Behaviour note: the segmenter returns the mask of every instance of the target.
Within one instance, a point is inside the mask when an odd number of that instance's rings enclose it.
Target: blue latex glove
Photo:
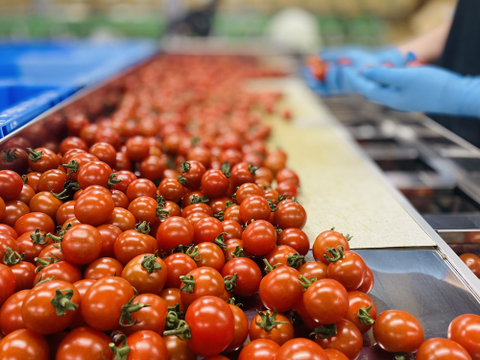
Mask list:
[[[370,100],[383,104],[400,111],[416,111],[463,116],[480,117],[480,76],[474,77],[463,76],[439,67],[431,66],[422,66],[409,68],[395,68],[383,67],[369,68],[359,72],[352,68],[343,67],[343,73],[344,79],[348,86]]]
[[[345,94],[352,91],[348,90],[346,85],[343,82],[343,75],[341,71],[341,67],[332,63],[328,63],[328,67],[325,76],[324,82],[320,81],[314,77],[310,70],[306,66],[302,70],[302,74],[308,86],[316,93],[322,96],[328,96],[340,94]]]
[[[379,66],[389,62],[395,67],[403,67],[406,62],[406,58],[398,49],[394,47],[378,49],[370,49],[362,47],[346,46],[347,47],[328,48],[320,52],[320,55],[323,60],[327,62],[336,62],[339,60],[344,58],[350,60],[351,66],[359,70],[369,66]]]

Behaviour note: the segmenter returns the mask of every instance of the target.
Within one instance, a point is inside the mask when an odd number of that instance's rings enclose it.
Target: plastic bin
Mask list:
[[[0,138],[10,133],[82,88],[93,86],[138,63],[152,56],[158,52],[158,47],[153,40],[122,40],[103,42],[95,42],[83,40],[67,41],[50,41],[0,42]]]

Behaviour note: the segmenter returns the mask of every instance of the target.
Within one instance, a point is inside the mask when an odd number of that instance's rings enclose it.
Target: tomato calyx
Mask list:
[[[117,179],[116,177],[118,173],[111,173],[107,182],[107,184],[109,187],[110,188],[115,186],[123,181],[122,179]]]
[[[65,168],[68,168],[69,170],[66,175],[68,176],[73,173],[77,173],[78,172],[79,164],[78,162],[74,160],[70,160],[67,164],[63,164],[61,165]]]
[[[215,218],[222,222],[223,220],[224,222],[224,211],[221,211],[213,215]]]
[[[21,176],[23,184],[28,184],[28,177],[27,175],[23,175]]]
[[[372,309],[373,305],[373,304],[367,308],[361,307],[358,312],[357,317],[360,321],[362,323],[365,325],[372,325],[376,322],[375,321],[370,315],[370,310]]]
[[[56,198],[60,200],[64,200],[68,198],[73,194],[71,193],[80,190],[81,188],[78,182],[73,181],[69,180],[64,183],[62,192],[56,193],[52,191],[54,190],[50,190],[51,194]]]
[[[249,227],[247,226],[251,224],[256,221],[253,219],[249,220],[251,221],[247,221],[242,225],[241,225],[244,231],[247,227]]]
[[[192,147],[195,147],[200,143],[201,139],[199,136],[195,136],[191,139],[191,143]]]
[[[53,257],[46,257],[40,258],[36,257],[35,256],[34,261],[40,264],[35,270],[35,273],[37,273],[47,266],[60,261],[60,259],[55,255],[51,256]]]
[[[38,151],[38,152],[31,148],[27,148],[27,150],[30,155],[28,155],[28,159],[29,159],[34,162],[36,162],[41,159],[42,159],[42,156],[43,150]]]
[[[31,241],[32,239],[33,244],[38,245],[45,245],[48,243],[48,239],[46,240],[48,234],[40,234],[40,232],[39,228],[37,228],[34,233],[30,235]]]
[[[122,312],[120,317],[119,324],[124,327],[128,327],[132,326],[136,324],[138,320],[133,321],[131,314],[140,310],[146,307],[150,307],[152,305],[142,303],[132,304],[132,303],[138,295],[137,292],[127,303],[120,308]],[[137,291],[134,288],[135,292]]]
[[[144,258],[141,263],[141,266],[146,269],[149,274],[151,274],[155,271],[158,270],[162,270],[162,266],[161,265],[157,263],[158,255],[158,251],[156,251],[154,255],[148,254],[144,256]]]
[[[307,279],[305,276],[301,275],[299,276],[300,282],[300,283],[304,289],[304,291],[308,289],[308,287],[314,283],[314,282],[318,280],[316,277],[311,277]]]
[[[224,241],[223,235],[228,233],[224,232],[222,232],[215,238],[214,243],[218,246],[223,250],[226,250],[227,248]]]
[[[278,263],[272,266],[265,257],[263,260],[263,261],[265,265],[264,269],[266,274],[270,273],[272,271],[278,267],[278,266],[283,264],[279,263]]]
[[[193,290],[196,283],[195,282],[193,275],[189,274],[187,275],[178,277],[180,278],[180,279],[184,284],[181,288],[180,290],[186,292],[191,293],[189,294],[193,293]]]
[[[222,173],[228,178],[232,177],[231,176],[231,164],[228,162],[226,161],[222,163],[221,168]]]
[[[188,183],[187,179],[183,176],[182,175],[178,175],[177,177],[177,181],[184,186],[186,186]]]
[[[180,306],[177,302],[173,307],[168,307],[168,310],[166,318],[166,323],[165,327],[168,329],[176,329],[179,325],[180,321],[184,319],[185,317],[185,312],[184,312],[180,310]]]
[[[201,259],[201,255],[200,255],[198,246],[193,245],[189,247],[188,248],[185,252],[185,254],[192,258],[197,264]]]
[[[229,200],[227,200],[225,204],[225,210],[226,210],[232,206],[236,204],[235,203]]]
[[[231,253],[234,258],[239,257],[245,257],[244,251],[245,251],[244,247],[236,246],[235,250],[232,252]]]
[[[326,253],[324,254],[324,258],[328,261],[332,263],[337,261],[341,259],[342,258],[344,253],[344,249],[343,246],[340,245],[334,248],[326,248]],[[328,255],[330,254],[331,256]]]
[[[259,322],[255,321],[256,325],[261,328],[266,332],[270,331],[277,326],[281,324],[286,324],[289,322],[285,321],[276,321],[277,311],[275,308],[272,313],[270,310],[265,311],[267,312],[257,311],[257,312],[261,319],[261,321]]]
[[[66,289],[62,290],[59,288],[55,288],[55,296],[51,300],[51,304],[55,307],[57,316],[64,316],[67,310],[71,310],[74,311],[78,309],[78,304],[73,303],[71,299],[74,293],[72,289]]]
[[[224,277],[224,282],[225,290],[229,292],[231,292],[236,288],[238,275],[236,272],[234,275],[228,275]]]
[[[125,334],[119,334],[115,336],[114,337],[113,341],[118,341],[120,338],[121,342],[120,344],[123,346],[116,346],[113,342],[109,344],[110,351],[115,355],[115,356],[114,360],[126,360],[131,349],[130,348],[127,343],[127,338]]]
[[[169,215],[169,211],[163,208],[166,206],[166,202],[165,198],[161,195],[157,196],[155,198],[158,204],[156,208],[156,210],[157,218],[161,220],[162,219],[166,219],[168,216]]]
[[[44,279],[42,279],[42,274],[41,274],[38,280],[35,284],[34,287],[46,282],[54,280],[54,277],[48,277]]]
[[[242,303],[237,303],[235,298],[234,297],[230,297],[227,301],[226,299],[227,304],[234,305],[240,308],[244,306],[243,305]]]
[[[258,169],[258,167],[254,166],[251,164],[249,164],[248,167],[248,169],[252,175],[255,175],[255,173]]]
[[[269,199],[267,199],[267,201],[270,207],[270,210],[271,212],[275,212],[277,209],[278,208],[276,203]]]
[[[393,355],[393,360],[415,360],[415,357],[414,357],[407,353],[397,353]]]
[[[191,166],[189,162],[185,160],[184,160],[180,167],[180,172],[184,173],[188,172]]]
[[[187,340],[191,338],[191,332],[189,327],[185,320],[179,320],[178,325],[175,329],[169,330],[163,332],[163,336],[169,336],[174,335],[178,337],[181,341]]]
[[[4,256],[3,261],[5,265],[10,266],[17,264],[23,260],[25,256],[25,253],[20,254],[16,251],[13,250],[9,247],[8,246],[4,252]]]
[[[205,195],[201,197],[200,197],[197,195],[192,195],[190,199],[190,204],[203,203],[207,204],[208,202],[209,204],[210,199]]]
[[[142,221],[144,222],[137,223],[134,227],[134,230],[140,233],[144,234],[148,234],[150,231],[150,227],[146,221]]]
[[[53,240],[57,242],[61,242],[62,238],[63,240],[63,237],[68,230],[72,228],[72,224],[71,223],[67,223],[63,229],[60,225],[57,233],[60,237],[60,241],[57,241],[55,240],[58,238],[54,236],[50,233],[46,235],[48,236]]]
[[[12,149],[8,149],[1,152],[3,154],[0,158],[5,161],[8,162],[12,162],[17,159],[17,156],[15,154],[17,150],[16,148]]]
[[[320,338],[321,339],[326,339],[336,335],[337,333],[337,329],[336,324],[329,324],[327,325],[323,325],[319,327],[316,327],[312,333],[310,333],[310,336],[315,336]]]
[[[297,252],[298,253],[290,254],[287,256],[287,260],[288,266],[295,268],[297,268],[303,263],[305,256],[301,255]]]
[[[283,201],[287,198],[286,195],[283,194],[279,195],[279,196],[277,200],[277,204],[281,203]]]

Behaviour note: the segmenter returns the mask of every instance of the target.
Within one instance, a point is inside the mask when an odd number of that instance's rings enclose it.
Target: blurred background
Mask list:
[[[215,14],[212,18],[210,35],[221,37],[236,38],[261,37],[275,31],[275,17],[285,17],[285,8],[290,12],[307,12],[317,25],[318,39],[319,44],[328,45],[337,45],[347,43],[359,43],[367,45],[380,45],[391,42],[398,42],[428,30],[452,16],[456,0],[218,0],[213,6]],[[0,0],[0,36],[12,39],[31,38],[73,37],[88,38],[135,37],[159,38],[170,29],[172,21],[192,12],[204,10],[208,6],[213,7],[208,0]]]

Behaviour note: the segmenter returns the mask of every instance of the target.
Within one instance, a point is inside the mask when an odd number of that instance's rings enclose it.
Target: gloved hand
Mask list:
[[[369,68],[359,72],[352,68],[343,68],[344,79],[348,86],[370,100],[383,104],[400,111],[416,111],[463,116],[480,117],[480,76],[474,77],[462,76],[456,73],[434,66],[422,66],[409,68],[395,68],[383,67]]]
[[[388,63],[394,66],[400,67],[406,64],[407,58],[400,53],[397,48],[389,48],[381,50],[371,51],[366,48],[354,46],[348,46],[344,47],[332,48],[322,51],[320,54],[321,59],[327,63],[327,68],[324,81],[322,82],[315,78],[311,73],[308,68],[303,69],[302,74],[310,88],[318,94],[322,96],[327,96],[352,93],[352,90],[344,80],[342,68],[346,66],[352,67],[358,70],[361,70],[369,66],[379,66]]]
[[[377,49],[369,49],[364,47],[346,46],[347,47],[328,48],[320,52],[320,56],[324,61],[337,63],[341,61],[347,60],[351,66],[359,70],[369,66],[379,66],[388,63],[395,67],[403,67],[405,64],[407,59],[397,48],[393,47]]]

